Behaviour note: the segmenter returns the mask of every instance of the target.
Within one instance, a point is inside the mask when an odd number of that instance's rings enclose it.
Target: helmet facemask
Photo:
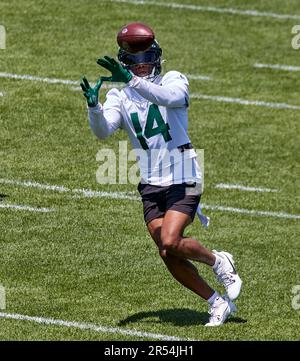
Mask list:
[[[161,57],[162,51],[157,42],[155,41],[149,49],[145,51],[134,54],[129,53],[122,49],[119,49],[118,58],[122,65],[124,67],[129,70],[134,74],[145,79],[154,80],[155,77],[160,74],[161,70]]]

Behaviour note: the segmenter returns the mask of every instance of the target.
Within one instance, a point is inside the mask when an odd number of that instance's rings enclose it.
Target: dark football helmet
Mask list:
[[[122,65],[122,66],[131,71],[136,75],[140,77],[151,78],[155,77],[161,73],[161,60],[162,50],[159,45],[156,39],[148,50],[134,54],[129,53],[124,50],[120,47],[118,54],[118,59]]]

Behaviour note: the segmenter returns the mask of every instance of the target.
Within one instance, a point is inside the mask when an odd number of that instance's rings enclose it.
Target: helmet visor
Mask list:
[[[135,54],[133,54],[127,53],[122,56],[122,62],[127,65],[144,64],[153,63],[157,60],[159,56],[157,52],[158,51],[149,50],[147,51]]]

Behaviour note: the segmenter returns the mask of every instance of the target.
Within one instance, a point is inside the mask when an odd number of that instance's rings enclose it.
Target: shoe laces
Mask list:
[[[216,314],[216,310],[218,309],[218,305],[215,301],[210,307],[208,313],[211,315],[210,320],[211,323],[214,319],[215,320],[219,321],[221,317],[219,314]]]
[[[235,282],[234,279],[234,278],[233,274],[232,274],[228,272],[224,273],[222,273],[218,275],[217,274],[217,278],[218,282],[222,283],[226,286],[228,286]]]

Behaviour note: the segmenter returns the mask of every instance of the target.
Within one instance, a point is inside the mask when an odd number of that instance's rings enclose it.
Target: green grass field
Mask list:
[[[300,340],[300,311],[292,307],[292,287],[300,284],[299,261],[299,218],[287,218],[206,209],[205,213],[213,220],[208,230],[202,228],[197,218],[186,233],[197,238],[210,249],[227,250],[234,254],[239,272],[244,282],[242,292],[237,302],[238,314],[221,327],[210,329],[203,327],[208,318],[206,303],[176,283],[165,268],[143,222],[142,206],[139,201],[102,197],[84,197],[82,193],[56,191],[14,184],[18,180],[66,187],[70,189],[89,189],[108,192],[136,192],[136,187],[130,184],[101,185],[96,182],[96,172],[99,166],[95,156],[100,148],[111,148],[118,152],[118,141],[127,139],[125,132],[118,132],[103,142],[98,141],[89,130],[85,100],[80,91],[72,90],[70,85],[4,78],[0,79],[0,166],[0,206],[9,204],[51,208],[54,212],[42,213],[6,208],[0,208],[0,282],[6,290],[6,309],[0,311],[0,340],[144,340],[152,338],[49,324],[20,319],[4,318],[4,313],[47,318],[199,340]],[[291,29],[300,19],[281,19],[273,17],[223,13],[106,1],[74,0],[69,2],[32,0],[0,0],[0,24],[5,26],[7,34],[6,49],[0,51],[0,72],[79,81],[84,74],[93,82],[102,72],[94,61],[101,55],[115,55],[118,50],[115,39],[117,31],[125,24],[132,21],[143,21],[153,28],[164,52],[164,72],[175,69],[187,74],[211,76],[211,80],[190,80],[190,93],[300,106],[300,72],[253,68],[255,63],[278,64],[299,66],[299,52],[291,47]],[[192,99],[189,114],[189,133],[195,147],[205,149],[205,193],[201,201],[208,205],[299,215],[299,159],[300,109],[282,109],[212,100]],[[300,15],[299,1],[215,0],[211,1],[173,0],[180,3],[281,14]],[[257,192],[217,189],[217,183],[237,184],[275,189],[279,192]],[[221,290],[209,268],[199,264],[199,271],[215,288]],[[102,90],[101,99],[105,99],[106,90]]]

